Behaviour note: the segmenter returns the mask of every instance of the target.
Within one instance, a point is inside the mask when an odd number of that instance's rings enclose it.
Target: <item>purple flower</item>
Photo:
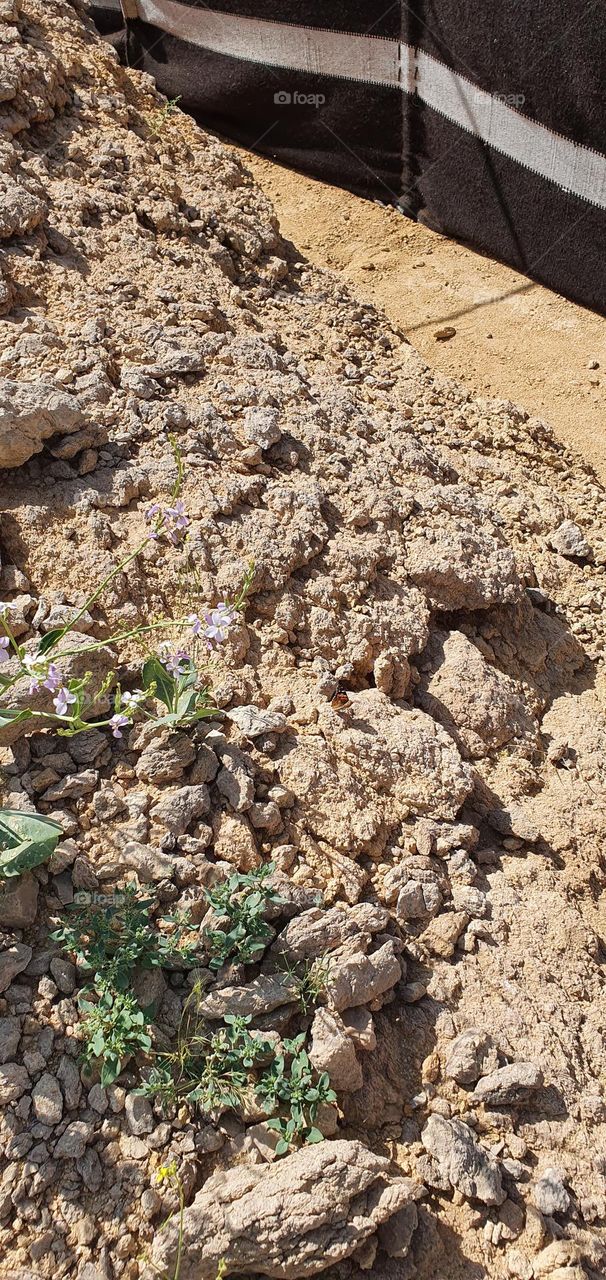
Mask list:
[[[168,672],[176,679],[188,672],[190,661],[188,653],[184,650],[178,650],[174,653],[170,654],[163,658],[163,664]]]
[[[112,731],[113,737],[117,739],[121,739],[123,735],[122,730],[125,726],[129,725],[130,721],[129,717],[120,713],[115,713],[110,719],[108,723]]]
[[[177,500],[173,507],[167,507],[164,512],[164,519],[168,526],[167,531],[169,539],[173,545],[178,545],[182,535],[189,526],[190,522],[185,510],[184,504],[182,500]]]
[[[62,681],[62,676],[56,664],[52,663],[49,666],[47,676],[43,682],[43,687],[54,693],[61,687]]]
[[[29,694],[33,694],[41,689],[43,680],[47,677],[49,667],[47,662],[40,660],[37,656],[25,655],[23,659],[23,666],[30,676]]]
[[[203,624],[199,616],[194,613],[187,618],[187,622],[191,626],[193,635],[196,639],[202,634],[203,628]]]
[[[132,692],[125,692],[122,696],[122,704],[132,712],[144,701],[147,695],[143,690],[135,690]]]
[[[226,640],[230,629],[237,619],[237,612],[233,606],[223,602],[219,602],[216,607],[204,613],[205,626],[204,633],[210,645],[222,643]]]
[[[157,540],[162,522],[160,512],[161,514],[161,508],[159,503],[153,503],[147,510],[145,516],[147,522],[154,523],[156,527],[150,532],[149,536],[150,540]]]
[[[165,510],[165,518],[169,519],[173,524],[175,529],[182,530],[186,529],[189,525],[190,521],[186,513],[183,501],[179,499],[175,502],[174,507],[167,507]]]
[[[9,655],[10,641],[8,637],[2,636],[0,639],[0,664],[6,663],[9,659]]]
[[[57,715],[62,716],[66,716],[69,707],[77,702],[76,695],[71,692],[67,687],[63,686],[58,689],[56,696],[53,700]]]

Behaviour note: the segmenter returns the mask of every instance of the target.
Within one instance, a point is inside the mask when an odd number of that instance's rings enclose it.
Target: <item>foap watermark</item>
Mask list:
[[[314,93],[306,93],[296,90],[294,92],[282,90],[274,93],[273,100],[275,105],[280,106],[310,106],[317,109],[324,105],[326,98],[324,94]]]
[[[515,109],[519,109],[524,105],[526,98],[524,94],[511,92],[495,92],[487,95],[484,91],[477,91],[474,95],[474,100],[477,104],[483,102],[487,96],[493,100]]]
[[[74,905],[81,907],[88,906],[96,906],[106,908],[122,906],[127,900],[128,894],[118,891],[107,893],[92,891],[78,890],[74,895],[73,901]]]

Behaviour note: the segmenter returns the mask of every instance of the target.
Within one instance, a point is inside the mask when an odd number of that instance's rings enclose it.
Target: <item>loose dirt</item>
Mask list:
[[[203,667],[221,715],[177,731],[138,725],[117,739],[105,728],[61,739],[28,719],[0,726],[1,803],[55,816],[66,834],[54,858],[0,897],[0,1247],[6,1280],[216,1280],[217,1272],[289,1280],[601,1280],[606,1262],[606,1063],[603,977],[606,887],[605,493],[588,466],[510,399],[479,398],[426,362],[379,311],[282,239],[273,207],[236,156],[179,112],[167,115],[149,79],[125,70],[67,0],[1,0],[0,14],[0,590],[30,651],[85,604],[90,592],[141,540],[149,506],[173,502],[178,442],[188,522],[185,546],[154,539],[80,618],[80,651],[56,659],[68,680],[91,637],[103,643],[95,680],[114,674],[129,691],[140,682],[140,655],[108,644],[113,633],[231,599],[254,560],[245,614]],[[337,1101],[321,1119],[325,1140],[275,1159],[264,1111],[152,1104],[135,1092],[150,1064],[139,1055],[127,1061],[115,1086],[101,1084],[98,1061],[82,1065],[84,973],[75,948],[64,957],[48,935],[69,916],[74,893],[115,894],[127,879],[153,900],[149,918],[183,910],[194,925],[206,992],[197,1009],[208,1023],[237,1008],[279,1039],[305,1033],[315,1067],[334,1078]],[[262,959],[203,972],[209,959],[207,886],[273,861],[284,899]],[[156,1049],[175,1044],[195,972],[132,973]],[[282,965],[320,956],[329,965],[314,1010],[296,1005]],[[183,1260],[178,1273],[179,1217],[160,1171],[175,1163],[185,1194]],[[32,697],[29,677],[10,693],[14,710]],[[437,299],[434,326],[449,323]]]
[[[314,264],[340,272],[360,298],[372,301],[401,329],[433,368],[462,381],[474,394],[510,399],[547,421],[560,439],[578,450],[604,481],[606,477],[606,321],[602,317],[571,302],[504,265],[409,220],[392,210],[309,178],[260,157],[241,152],[243,159],[276,208],[282,231]],[[449,340],[437,340],[434,334],[451,327],[457,331]]]

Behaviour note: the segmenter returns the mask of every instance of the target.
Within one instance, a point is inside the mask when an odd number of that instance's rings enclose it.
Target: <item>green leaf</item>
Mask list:
[[[46,633],[40,642],[39,647],[39,654],[45,654],[54,647],[57,642],[61,639],[66,632],[66,628],[59,627],[53,629]]]
[[[175,680],[156,657],[152,656],[143,664],[142,675],[143,683],[146,690],[155,685],[154,696],[166,706],[169,712],[173,711],[177,686]]]
[[[63,832],[61,826],[50,819],[22,811],[5,809],[0,811],[0,879],[18,876],[48,860],[51,856]]]
[[[117,1055],[109,1053],[106,1056],[103,1063],[100,1076],[101,1085],[105,1087],[111,1084],[117,1079],[120,1074],[122,1066],[121,1060]]]
[[[103,1052],[105,1043],[103,1031],[99,1029],[92,1038],[91,1042],[91,1049],[95,1057],[100,1057]]]
[[[180,692],[193,689],[197,683],[198,675],[197,669],[193,662],[190,661],[188,670],[183,675],[179,677],[179,690]]]
[[[14,724],[19,723],[32,717],[33,712],[27,709],[21,710],[2,709],[0,712],[0,729]]]
[[[324,1136],[320,1130],[314,1127],[312,1127],[306,1136],[305,1140],[307,1144],[314,1144],[324,1141]]]
[[[203,707],[198,707],[195,712],[196,719],[214,718],[223,714],[219,709],[212,706],[205,706]]]
[[[178,696],[175,710],[180,719],[186,719],[194,713],[196,708],[196,692],[188,688],[182,691]]]
[[[275,1153],[278,1157],[287,1153],[289,1149],[289,1143],[283,1138],[281,1138],[276,1145]]]

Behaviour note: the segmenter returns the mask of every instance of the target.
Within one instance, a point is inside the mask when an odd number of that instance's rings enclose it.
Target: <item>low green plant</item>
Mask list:
[[[273,1043],[249,1032],[250,1016],[225,1015],[221,1025],[212,1027],[191,1013],[191,1004],[186,1010],[176,1051],[159,1053],[139,1092],[159,1099],[165,1103],[174,1103],[181,1100],[198,1107],[205,1114],[220,1114],[226,1110],[238,1111],[251,1087],[251,1074],[260,1063],[273,1053]]]
[[[45,862],[51,857],[62,834],[62,829],[59,824],[48,818],[18,810],[0,809],[0,881],[18,876]]]
[[[140,1007],[130,988],[135,967],[152,968],[176,963],[191,964],[195,960],[196,946],[190,939],[191,929],[185,917],[165,917],[162,922],[172,930],[168,934],[150,924],[150,911],[154,900],[142,897],[135,885],[127,884],[122,891],[110,895],[105,901],[74,906],[71,918],[51,934],[51,939],[59,944],[63,951],[73,956],[80,967],[92,980],[79,996],[80,1009],[86,1014],[81,1026],[84,1041],[83,1060],[87,1064],[100,1057],[102,1084],[112,1083],[120,1073],[127,1057],[139,1050],[149,1051],[151,1044],[148,1013]],[[95,1003],[87,998],[94,992],[98,995]]]
[[[156,655],[150,656],[142,667],[142,682],[147,695],[166,706],[166,713],[153,719],[160,725],[189,727],[202,719],[220,714],[209,698],[208,686],[200,688],[198,671],[194,662],[185,651],[179,651],[171,659],[162,659]],[[116,711],[121,711],[121,698],[116,699]]]
[[[148,1022],[133,995],[126,991],[112,991],[109,987],[103,986],[96,1003],[81,999],[80,1008],[86,1015],[81,1024],[81,1028],[85,1042],[82,1058],[86,1065],[90,1065],[96,1060],[102,1060],[100,1079],[103,1087],[113,1083],[120,1074],[128,1058],[140,1051],[148,1052],[152,1046]]]
[[[142,896],[135,884],[126,884],[122,890],[109,896],[104,903],[81,906],[76,904],[69,919],[51,934],[51,938],[61,946],[62,950],[74,956],[81,969],[109,990],[126,991],[129,987],[133,970],[138,966],[145,968],[161,967],[175,962],[193,964],[196,954],[196,945],[192,940],[191,925],[182,917],[164,917],[162,921],[172,930],[168,934],[150,924],[150,910],[153,905],[153,899]]]
[[[297,1142],[316,1143],[324,1138],[315,1123],[320,1105],[337,1100],[328,1075],[316,1073],[304,1048],[306,1033],[285,1041],[278,1053],[274,1041],[250,1031],[251,1017],[226,1014],[220,1025],[210,1024],[197,1014],[200,987],[193,991],[185,1010],[176,1050],[157,1054],[138,1092],[170,1106],[183,1101],[198,1108],[206,1115],[217,1116],[228,1109],[240,1114],[248,1097],[255,1096],[271,1119],[267,1126],[279,1133],[275,1154],[282,1156]]]
[[[312,960],[308,960],[294,964],[285,963],[280,966],[293,981],[297,1000],[303,1013],[307,1014],[315,1009],[326,989],[330,970],[330,960],[321,957]]]
[[[275,1056],[271,1064],[260,1078],[255,1087],[256,1095],[272,1118],[267,1122],[267,1126],[281,1135],[275,1149],[277,1155],[284,1155],[298,1140],[309,1144],[323,1141],[323,1134],[315,1125],[320,1104],[336,1102],[336,1096],[327,1073],[316,1073],[304,1048],[305,1032],[293,1039],[283,1041],[284,1052]]]
[[[162,618],[110,634],[103,639],[69,648],[69,636],[118,575],[124,574],[150,544],[160,539],[181,550],[187,542],[190,520],[180,495],[183,478],[182,458],[176,442],[171,440],[176,467],[176,478],[169,503],[154,502],[146,512],[148,531],[137,547],[112,568],[68,622],[47,632],[35,647],[17,644],[9,619],[15,604],[0,600],[0,729],[36,717],[65,737],[93,728],[108,728],[118,740],[137,716],[162,725],[190,725],[204,717],[220,714],[209,699],[208,689],[196,664],[185,649],[172,650],[165,641],[157,653],[150,652],[143,667],[144,688],[123,692],[118,684],[110,714],[96,719],[97,709],[117,681],[113,671],[95,688],[91,671],[77,678],[66,675],[64,660],[138,640],[147,642],[155,632],[174,628],[187,631],[193,642],[202,642],[209,652],[222,644],[242,613],[254,570],[252,565],[233,601],[219,601],[215,606],[178,618]],[[35,706],[10,707],[10,690],[28,680],[30,696],[36,695]],[[53,709],[39,704],[42,691],[47,691]],[[166,709],[159,715],[158,703]]]
[[[171,118],[177,108],[177,104],[181,99],[181,95],[178,95],[173,98],[168,100],[163,107],[159,109],[148,117],[148,122],[151,137],[160,137],[166,125]]]
[[[275,868],[272,862],[249,873],[234,873],[224,882],[206,893],[209,903],[218,916],[226,920],[226,928],[207,928],[203,934],[210,955],[209,968],[215,972],[228,960],[235,963],[250,964],[259,959],[273,936],[273,931],[265,919],[265,911],[269,905],[280,905],[283,901],[278,892],[268,881]]]

